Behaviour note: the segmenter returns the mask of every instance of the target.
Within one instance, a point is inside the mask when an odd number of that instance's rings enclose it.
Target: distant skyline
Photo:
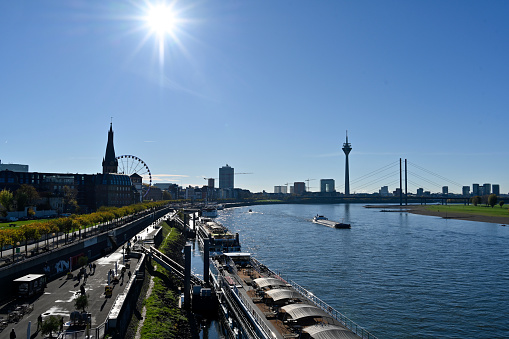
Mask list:
[[[171,25],[154,21],[151,13],[165,1],[8,1],[0,3],[1,80],[0,85],[1,138],[0,157],[1,162],[26,164],[36,172],[99,173],[105,152],[109,126],[112,116],[116,155],[133,154],[144,160],[151,169],[154,182],[173,182],[183,186],[206,185],[204,178],[219,178],[219,168],[228,164],[238,172],[254,173],[235,177],[235,186],[256,192],[310,178],[311,191],[319,191],[319,179],[335,179],[338,190],[344,191],[345,157],[341,149],[347,128],[352,150],[349,156],[351,192],[374,192],[388,184],[391,191],[397,187],[392,176],[356,191],[354,180],[402,158],[462,185],[498,183],[503,194],[509,193],[509,153],[507,149],[509,93],[509,30],[507,1],[319,1],[166,1],[173,14]],[[419,187],[439,193],[440,188],[413,175],[409,189],[414,192]],[[462,193],[448,182],[436,182],[450,187],[449,192]]]

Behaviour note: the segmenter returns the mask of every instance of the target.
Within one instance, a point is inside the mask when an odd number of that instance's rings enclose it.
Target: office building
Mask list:
[[[422,188],[418,188],[417,191],[416,195],[419,196],[423,196],[424,194],[424,189]]]
[[[478,196],[483,194],[480,191],[480,185],[476,183],[475,182],[472,186],[472,192],[473,196]]]
[[[28,165],[18,164],[2,164],[0,159],[0,171],[8,170],[14,172],[28,172],[29,168],[29,166]]]
[[[465,196],[470,196],[470,187],[468,186],[463,186],[462,189],[462,195]]]
[[[443,186],[442,189],[442,195],[448,195],[448,186]]]
[[[491,184],[487,183],[486,182],[483,186],[483,195],[490,195],[491,193]]]
[[[306,187],[304,182],[294,182],[294,193],[297,195],[301,195],[305,193],[306,191]]]
[[[320,182],[320,192],[323,193],[330,193],[335,192],[335,180],[333,179],[321,179]]]
[[[379,191],[379,195],[382,196],[388,196],[390,195],[388,186],[382,186],[380,190]]]
[[[493,184],[492,187],[492,193],[497,195],[498,197],[500,194],[500,185],[498,184]]]
[[[227,163],[226,166],[221,167],[219,170],[219,188],[222,189],[233,189],[234,187],[234,168],[230,167]]]

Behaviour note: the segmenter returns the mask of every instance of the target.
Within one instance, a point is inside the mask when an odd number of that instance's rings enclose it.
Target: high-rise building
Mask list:
[[[322,193],[326,193],[335,192],[335,180],[333,179],[321,179],[320,182],[320,192]]]
[[[493,184],[492,187],[492,193],[498,195],[496,196],[500,195],[500,185],[498,184]]]
[[[483,195],[490,195],[491,193],[491,184],[487,183],[486,182],[483,186]]]
[[[470,194],[470,186],[463,186],[462,189],[462,195],[465,196],[469,196]]]
[[[342,149],[345,154],[346,158],[345,165],[345,195],[350,195],[349,178],[349,163],[348,158],[349,154],[352,149],[351,145],[348,141],[348,136],[346,133],[346,141],[343,145]]]
[[[473,184],[472,185],[472,192],[473,196],[483,195],[482,194],[480,191],[480,187],[479,184],[475,183]]]
[[[277,194],[281,194],[282,192],[282,187],[284,186],[274,186],[274,193]]]
[[[448,195],[448,186],[443,186],[442,189],[442,195]]]
[[[230,167],[227,163],[226,166],[221,167],[219,170],[219,188],[222,189],[233,189],[234,187],[234,168]]]
[[[298,195],[301,195],[306,192],[306,187],[304,182],[294,182],[294,193]]]
[[[382,186],[380,190],[379,189],[379,194],[382,196],[389,196],[389,190],[388,186]]]
[[[416,195],[419,196],[423,196],[424,194],[424,189],[422,188],[418,188],[417,191]]]
[[[103,174],[112,173],[117,173],[118,171],[118,160],[116,159],[113,141],[113,136],[112,123],[110,123],[110,129],[108,133],[108,139],[106,151],[105,156],[102,163],[103,169]]]
[[[215,184],[215,179],[213,178],[208,178],[208,187],[210,188],[214,188]]]

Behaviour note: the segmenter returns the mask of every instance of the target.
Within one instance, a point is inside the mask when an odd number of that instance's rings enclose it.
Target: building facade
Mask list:
[[[330,193],[335,192],[335,180],[333,179],[321,179],[320,182],[320,192],[323,193]]]
[[[234,168],[230,167],[227,163],[226,166],[221,167],[219,170],[219,188],[222,189],[233,189],[234,187]]]

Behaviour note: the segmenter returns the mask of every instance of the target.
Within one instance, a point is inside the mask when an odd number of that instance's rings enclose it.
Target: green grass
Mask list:
[[[182,330],[187,324],[187,319],[180,308],[178,308],[178,302],[180,295],[178,289],[183,284],[179,280],[170,275],[167,270],[158,265],[157,270],[154,270],[149,267],[147,271],[154,278],[154,285],[151,295],[146,299],[145,304],[147,310],[140,337],[149,339],[162,338],[181,338]],[[181,255],[182,236],[179,230],[175,228],[170,228],[166,223],[162,223],[164,240],[160,247],[161,251],[171,257],[174,255]]]
[[[501,217],[505,217],[509,218],[508,206],[504,205],[503,208],[496,204],[493,208],[489,206],[481,205],[476,206],[470,205],[457,205],[453,204],[451,205],[438,205],[428,206],[427,209],[433,211],[448,212],[455,213],[462,213],[474,215],[492,216]]]
[[[37,219],[33,220],[28,220],[12,222],[8,222],[0,223],[0,229],[7,228],[11,228],[10,224],[15,224],[15,227],[18,227],[27,224],[42,222],[45,222],[52,219]]]

